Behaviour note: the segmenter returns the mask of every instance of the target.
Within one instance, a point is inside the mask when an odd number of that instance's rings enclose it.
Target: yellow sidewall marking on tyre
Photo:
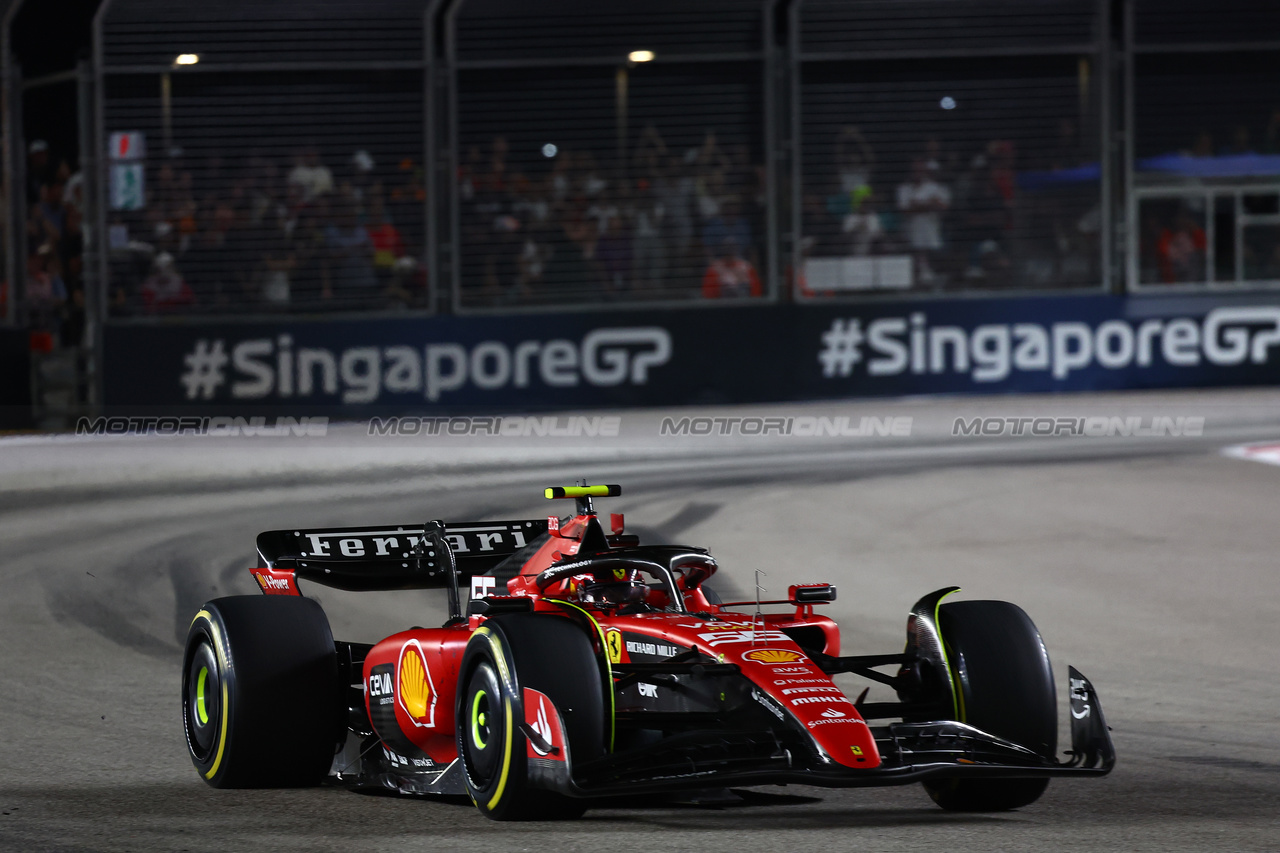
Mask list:
[[[513,753],[513,711],[510,694],[515,688],[511,682],[502,644],[489,628],[482,626],[476,630],[474,636],[482,637],[490,646],[503,684],[504,700],[505,731],[503,764],[494,793],[484,805],[489,811],[493,810],[503,794],[509,776]]]
[[[227,674],[229,668],[225,658],[220,630],[209,612],[201,609],[193,620],[193,624],[202,618],[207,622],[214,641],[214,649],[220,670],[221,692],[221,705],[220,709],[221,721],[218,747],[211,767],[205,774],[205,778],[211,780],[216,774],[224,756],[227,738],[229,717]]]
[[[503,794],[508,779],[513,751],[513,711],[510,698],[504,700],[505,724],[505,738],[503,763],[498,782],[494,794],[487,804],[488,808],[492,811]]]

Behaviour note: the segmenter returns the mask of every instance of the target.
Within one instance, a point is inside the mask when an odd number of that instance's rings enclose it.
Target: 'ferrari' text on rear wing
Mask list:
[[[423,524],[262,532],[255,543],[265,569],[291,569],[299,577],[343,590],[383,590],[445,587],[449,581],[442,572],[432,571],[437,555],[422,552]],[[547,531],[547,519],[445,524],[442,536],[456,560],[459,579],[486,573]]]

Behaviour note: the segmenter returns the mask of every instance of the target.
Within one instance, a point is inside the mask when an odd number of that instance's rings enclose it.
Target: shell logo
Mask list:
[[[436,695],[430,673],[421,646],[417,640],[410,640],[402,647],[397,668],[397,687],[396,694],[401,707],[417,727],[434,727],[434,713],[436,702]]]
[[[744,659],[769,664],[793,663],[803,660],[804,656],[799,653],[782,649],[759,649],[748,652],[743,655]]]

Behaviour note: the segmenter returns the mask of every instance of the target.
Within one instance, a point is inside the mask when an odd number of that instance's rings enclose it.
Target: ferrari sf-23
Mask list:
[[[333,785],[410,794],[468,796],[483,815],[499,821],[579,817],[595,800],[622,795],[675,793],[788,783],[833,787],[880,786],[920,782],[936,804],[947,810],[988,811],[1022,808],[1039,798],[1053,776],[1104,776],[1116,758],[1095,689],[1075,668],[1069,669],[1070,749],[1058,756],[1057,697],[1049,657],[1031,618],[1013,603],[989,600],[945,602],[955,586],[927,594],[910,609],[902,652],[843,656],[838,626],[814,608],[836,599],[836,588],[823,582],[792,585],[783,600],[753,601],[723,603],[708,583],[718,568],[705,548],[640,543],[615,513],[605,529],[592,500],[622,493],[616,485],[547,488],[547,498],[575,500],[576,513],[535,519],[263,532],[256,540],[261,565],[250,570],[264,594],[210,600],[194,617],[185,646],[181,708],[189,754],[202,779],[216,788]],[[449,611],[441,627],[408,627],[373,645],[334,640],[322,606],[300,592],[300,581],[351,591],[445,589]],[[892,688],[896,701],[871,701],[836,684],[842,673]]]

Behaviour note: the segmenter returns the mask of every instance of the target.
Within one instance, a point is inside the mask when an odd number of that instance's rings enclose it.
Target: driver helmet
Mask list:
[[[645,602],[651,589],[641,579],[639,570],[618,566],[610,568],[603,568],[577,581],[578,598],[583,602],[618,605]]]

